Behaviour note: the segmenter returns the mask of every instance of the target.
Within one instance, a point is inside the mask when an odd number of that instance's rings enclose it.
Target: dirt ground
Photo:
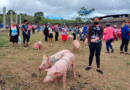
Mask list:
[[[61,32],[60,34],[59,41],[57,42],[53,41],[52,43],[45,42],[44,37],[42,31],[35,34],[31,34],[31,38],[29,44],[30,46],[26,48],[23,47],[23,42],[21,41],[22,45],[19,47],[12,47],[12,43],[9,40],[8,32],[6,31],[1,33],[0,34],[0,86],[1,90],[63,90],[62,85],[62,76],[60,79],[59,83],[56,84],[53,82],[45,84],[44,85],[43,80],[46,75],[47,74],[43,72],[39,73],[38,68],[39,66],[42,62],[43,61],[42,57],[45,53],[47,56],[52,55],[59,51],[63,49],[67,49],[71,51],[72,53],[72,40],[65,42],[67,43],[62,43],[61,40]],[[92,69],[88,71],[84,69],[88,66],[89,60],[89,50],[88,45],[84,45],[82,41],[80,41],[81,47],[81,51],[80,53],[76,52],[74,52],[76,59],[76,74],[77,76],[74,80],[72,69],[67,74],[66,84],[66,88],[65,90],[130,90],[130,55],[119,54],[121,41],[116,41],[112,44],[114,48],[115,52],[108,54],[104,52],[106,52],[106,48],[104,40],[102,43],[103,44],[101,54],[101,69],[102,69],[104,73],[103,75],[99,74],[96,70],[96,65],[95,56],[92,65]],[[42,41],[44,49],[39,51],[34,49],[33,46],[36,41]],[[22,39],[22,34],[20,31],[20,35]],[[130,44],[129,47],[128,51],[130,52]],[[69,35],[72,32],[68,32]],[[23,70],[24,67],[27,70]],[[25,71],[28,70],[29,72]]]

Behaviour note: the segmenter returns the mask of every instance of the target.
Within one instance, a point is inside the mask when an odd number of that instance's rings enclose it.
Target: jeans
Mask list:
[[[45,35],[45,41],[48,41],[48,37],[49,36]]]
[[[120,47],[120,50],[123,51],[123,47],[125,46],[125,52],[127,52],[128,48],[129,39],[122,38],[122,43]]]
[[[27,35],[23,35],[23,42],[25,45],[26,38],[28,43],[29,41],[29,36]]]
[[[77,39],[76,38],[76,34],[73,33],[73,38],[74,36],[73,40]]]
[[[101,41],[97,43],[91,43],[89,46],[90,51],[89,62],[89,66],[91,66],[93,59],[94,53],[96,57],[96,60],[97,68],[100,68],[100,54],[102,45],[102,41]]]
[[[112,50],[113,48],[111,44],[113,40],[113,38],[108,40],[107,40],[106,44],[107,52],[109,52],[109,46]]]

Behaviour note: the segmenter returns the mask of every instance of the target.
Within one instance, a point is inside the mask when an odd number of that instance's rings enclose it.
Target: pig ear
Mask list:
[[[43,55],[43,60],[46,60],[46,54]]]
[[[60,72],[56,71],[54,74],[54,75],[59,76],[60,74]]]
[[[50,55],[47,60],[48,65],[50,62]]]

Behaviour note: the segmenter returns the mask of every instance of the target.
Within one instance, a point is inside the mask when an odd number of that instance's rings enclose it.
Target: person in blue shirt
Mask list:
[[[87,32],[87,25],[85,25],[84,28],[83,32],[83,36],[85,36],[86,38]]]
[[[129,31],[129,27],[130,21],[129,20],[125,21],[125,24],[124,22],[121,28],[122,36],[121,34],[122,42],[122,43],[120,47],[120,51],[121,55],[123,52],[123,48],[125,45],[125,53],[124,54],[128,55],[128,51],[127,53],[128,49],[129,37],[130,29]]]
[[[27,24],[29,29],[28,32],[28,36],[30,41],[31,33],[31,29],[32,27],[29,22]]]
[[[24,20],[24,25],[22,25],[22,31],[23,39],[24,47],[29,47],[28,46],[29,38],[28,36],[27,29],[28,29],[27,20]],[[27,38],[27,45],[25,46],[25,42]]]

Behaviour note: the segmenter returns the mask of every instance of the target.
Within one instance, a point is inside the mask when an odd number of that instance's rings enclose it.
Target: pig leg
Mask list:
[[[55,83],[59,83],[59,77],[57,77],[55,81]]]
[[[73,46],[73,51],[74,53],[75,49]]]
[[[75,79],[76,77],[75,66],[75,60],[73,60],[72,66],[74,77]]]
[[[66,85],[65,84],[66,80],[67,68],[66,70],[63,74],[63,87],[65,90]]]
[[[78,52],[80,52],[80,48],[79,47]]]

